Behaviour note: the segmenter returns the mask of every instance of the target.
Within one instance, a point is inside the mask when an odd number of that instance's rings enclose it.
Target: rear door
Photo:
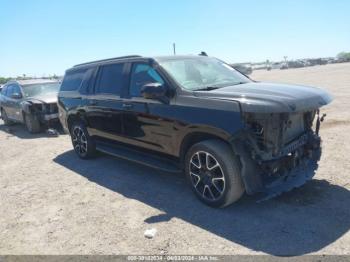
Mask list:
[[[87,117],[89,125],[89,134],[99,138],[119,141],[122,139],[123,127],[122,111],[123,107],[123,102],[120,96],[120,92],[127,83],[125,72],[125,63],[112,63],[100,66],[97,75],[94,88],[94,95],[89,98],[89,102],[87,104],[88,109]]]

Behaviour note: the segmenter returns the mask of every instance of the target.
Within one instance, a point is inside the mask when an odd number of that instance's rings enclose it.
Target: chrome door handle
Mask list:
[[[97,102],[94,100],[89,100],[89,105],[93,106],[97,105]]]
[[[124,103],[123,105],[122,103],[122,107],[125,109],[132,109],[133,107],[133,105],[128,103]]]

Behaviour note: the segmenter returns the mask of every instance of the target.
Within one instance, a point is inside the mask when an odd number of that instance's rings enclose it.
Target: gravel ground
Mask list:
[[[324,152],[316,177],[304,186],[274,199],[257,204],[254,197],[245,196],[236,204],[224,209],[213,209],[201,204],[187,187],[183,176],[163,173],[104,155],[89,161],[80,160],[74,155],[68,135],[49,137],[45,134],[29,135],[20,124],[7,128],[0,121],[0,254],[267,254],[278,255],[327,254],[350,254],[350,235],[348,231],[350,226],[350,180],[349,176],[350,162],[347,158],[350,147],[350,139],[347,133],[350,126],[350,63],[330,65],[280,71],[255,71],[251,77],[257,80],[296,83],[323,87],[334,94],[336,100],[325,110],[327,117],[321,131],[324,141]],[[153,239],[144,238],[144,230],[156,227],[157,233]]]

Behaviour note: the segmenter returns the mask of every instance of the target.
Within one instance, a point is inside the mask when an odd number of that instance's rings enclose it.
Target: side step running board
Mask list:
[[[101,152],[123,159],[147,166],[156,169],[166,172],[175,173],[180,173],[182,172],[177,163],[166,158],[159,157],[155,156],[150,156],[149,154],[141,152],[122,146],[117,147],[108,145],[102,142],[96,142],[96,149]]]

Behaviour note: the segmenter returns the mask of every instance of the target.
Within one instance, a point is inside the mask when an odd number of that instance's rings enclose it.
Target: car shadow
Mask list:
[[[347,205],[350,201],[350,192],[346,188],[321,180],[314,179],[302,187],[271,200],[257,204],[255,197],[245,196],[235,204],[223,209],[216,209],[206,206],[197,200],[187,185],[183,175],[161,173],[151,169],[105,155],[96,159],[88,161],[79,160],[73,151],[68,151],[56,157],[54,161],[95,183],[129,198],[137,200],[162,211],[160,215],[145,218],[145,222],[151,224],[168,221],[175,217],[194,225],[228,240],[256,251],[260,251],[277,256],[290,256],[306,254],[320,250],[338,239],[348,231],[350,226],[350,210]]]
[[[51,134],[47,132],[47,128],[43,128],[41,132],[33,134],[28,132],[23,124],[19,124],[15,123],[10,125],[4,125],[3,121],[0,120],[0,131],[2,131],[8,134],[8,135],[12,135],[22,139],[33,139],[45,137],[55,137],[58,135],[63,135],[64,133],[63,128],[57,123],[58,124],[53,124],[49,127],[54,129],[56,134]]]

